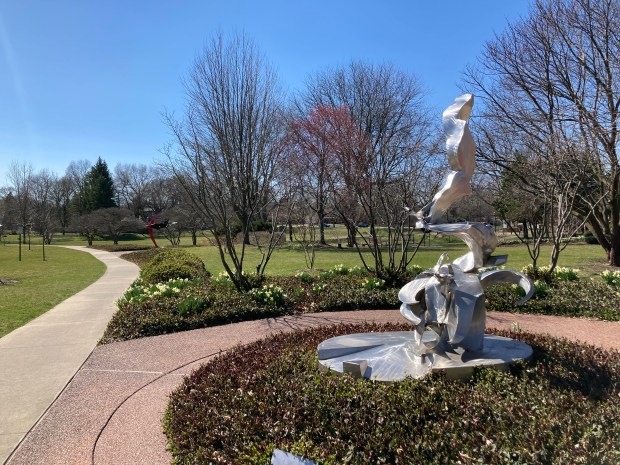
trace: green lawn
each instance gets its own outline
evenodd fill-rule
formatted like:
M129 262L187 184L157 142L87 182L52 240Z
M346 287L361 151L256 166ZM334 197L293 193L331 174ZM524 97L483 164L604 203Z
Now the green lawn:
M606 258L603 250L599 245L571 244L560 254L560 266L582 269L585 277L606 269ZM307 268L302 250L284 247L275 251L267 268L267 275L282 275L291 274ZM360 266L361 262L356 250L345 248L341 249L331 246L316 249L315 269L328 269L337 264L343 264L347 266ZM421 247L411 263L427 268L434 266L442 252L447 251L453 260L468 251L467 247L459 242L433 244L431 247ZM508 254L507 268L518 270L532 262L524 246L513 246L497 247L495 255ZM201 257L209 271L216 274L223 270L216 246L206 246L205 247L189 248L187 250ZM251 272L260 260L260 255L256 247L249 246L246 251L245 268ZM551 250L551 246L543 246L538 263L540 266L548 264ZM366 254L370 261L370 254Z
M23 261L19 263L17 245L0 245L0 279L18 281L14 284L0 285L0 337L31 320L98 279L105 270L105 266L90 255L82 252L55 247L46 247L47 261L42 261L40 238L32 238L32 251L25 245L22 249ZM560 265L583 270L582 276L588 277L607 269L604 251L599 245L570 244L560 257ZM317 248L315 269L328 269L339 263L348 266L360 266L361 262L356 249L340 248L334 246L342 232L331 227L328 234L330 246ZM442 252L448 251L452 260L467 252L467 248L460 241L444 238L433 238L428 246L422 247L411 263L426 268L433 267ZM288 275L307 268L302 249L287 244L275 251L267 269L268 275ZM200 247L187 247L189 251L201 257L209 271L216 274L223 270L217 249L204 237L199 239ZM517 270L531 262L525 247L520 245L499 247L495 254L509 254L508 267ZM245 269L251 272L260 260L260 255L256 247L249 246L246 253ZM55 244L86 245L82 238L68 235L55 237ZM551 248L544 246L538 265L547 265ZM133 240L125 242L131 244L150 244L150 239L135 235ZM183 237L182 245L190 246L190 237ZM169 245L165 239L161 238L157 241L163 246ZM111 244L111 241L97 241L98 244ZM370 254L366 254L368 263L372 264ZM10 244L17 237L8 236Z
M29 252L28 246L22 247L22 262L18 261L18 246L0 245L0 279L17 281L12 284L0 284L0 337L23 325L89 285L103 275L106 266L88 253L57 247L45 247L47 261L42 261L42 247L33 243Z

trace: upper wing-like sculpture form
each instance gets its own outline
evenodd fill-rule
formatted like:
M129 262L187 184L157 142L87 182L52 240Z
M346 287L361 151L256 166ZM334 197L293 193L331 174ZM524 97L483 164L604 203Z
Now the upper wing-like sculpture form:
M448 175L442 187L436 194L431 202L420 210L416 215L421 220L422 224L436 224L444 212L456 201L462 197L471 193L470 183L475 166L475 156L476 146L468 126L467 121L471 113L475 97L471 94L465 94L455 99L454 103L443 112L442 121L447 138L446 145L448 160L452 170Z

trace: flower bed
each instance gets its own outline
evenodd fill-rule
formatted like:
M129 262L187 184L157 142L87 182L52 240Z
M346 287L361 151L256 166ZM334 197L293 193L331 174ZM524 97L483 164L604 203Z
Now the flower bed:
M269 277L263 280L253 275L247 276L255 288L246 293L238 292L225 272L211 278L198 258L181 249L138 252L131 259L142 264L141 277L118 303L119 309L110 322L101 343L130 339L247 320L310 312L376 309L395 309L399 307L398 293L400 286L394 287L357 267L349 268L341 265L317 274L302 272L290 277ZM620 322L620 297L617 288L599 281L579 281L577 270L558 268L553 274L540 267L535 298L518 307L514 305L519 296L511 286L496 285L487 289L487 310L493 310L597 318ZM414 268L409 276L400 277L400 281L411 279L420 269Z
M427 464L462 463L619 463L620 453L620 353L527 333L499 333L532 344L534 354L531 365L515 365L508 374L480 368L468 382L450 382L441 375L386 385L319 370L315 347L324 339L345 333L407 329L407 325L342 325L280 335L230 351L198 369L173 393L165 417L165 429L175 463L267 464L274 448L286 450L325 465L336 464L422 463Z

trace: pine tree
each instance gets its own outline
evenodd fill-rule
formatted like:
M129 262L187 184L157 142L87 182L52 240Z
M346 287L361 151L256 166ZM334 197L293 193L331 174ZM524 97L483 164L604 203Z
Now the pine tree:
M85 212L91 212L103 208L116 207L114 184L107 165L100 157L96 163L87 174L84 185L84 191L82 196L84 203L84 208Z

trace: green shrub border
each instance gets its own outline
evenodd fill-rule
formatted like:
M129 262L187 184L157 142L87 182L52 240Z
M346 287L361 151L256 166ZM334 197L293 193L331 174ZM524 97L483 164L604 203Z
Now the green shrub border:
M100 343L131 339L248 320L312 312L384 309L395 309L399 307L398 292L400 287L391 287L358 268L349 268L339 265L328 271L318 274L302 273L289 277L269 277L264 280L255 280L257 287L275 286L283 291L276 300L261 299L262 291L239 293L225 275L209 278L201 259L182 249L154 249L132 253L124 256L142 266L142 277L154 281L165 281L173 277L184 277L198 281L174 297L161 297L138 303L119 302L119 309L110 322ZM495 285L486 290L487 310L593 318L611 321L620 321L620 296L616 289L601 282L588 280L574 281L555 280L541 288L534 299L521 306L515 306L518 294L510 285ZM188 302L192 296L201 302ZM402 275L399 280L413 278ZM413 273L420 270L414 267Z
M448 381L442 374L387 385L318 370L316 347L322 340L342 334L373 331L404 330L407 325L377 325L361 324L324 327L273 336L246 346L236 348L216 358L192 373L172 395L165 416L164 427L175 463L267 464L274 448L286 450L325 465L348 464L540 463L544 464L569 463L607 464L618 463L620 448L620 353L540 335L499 331L495 333L522 340L534 348L531 364L515 364L508 373L480 368L468 382Z

